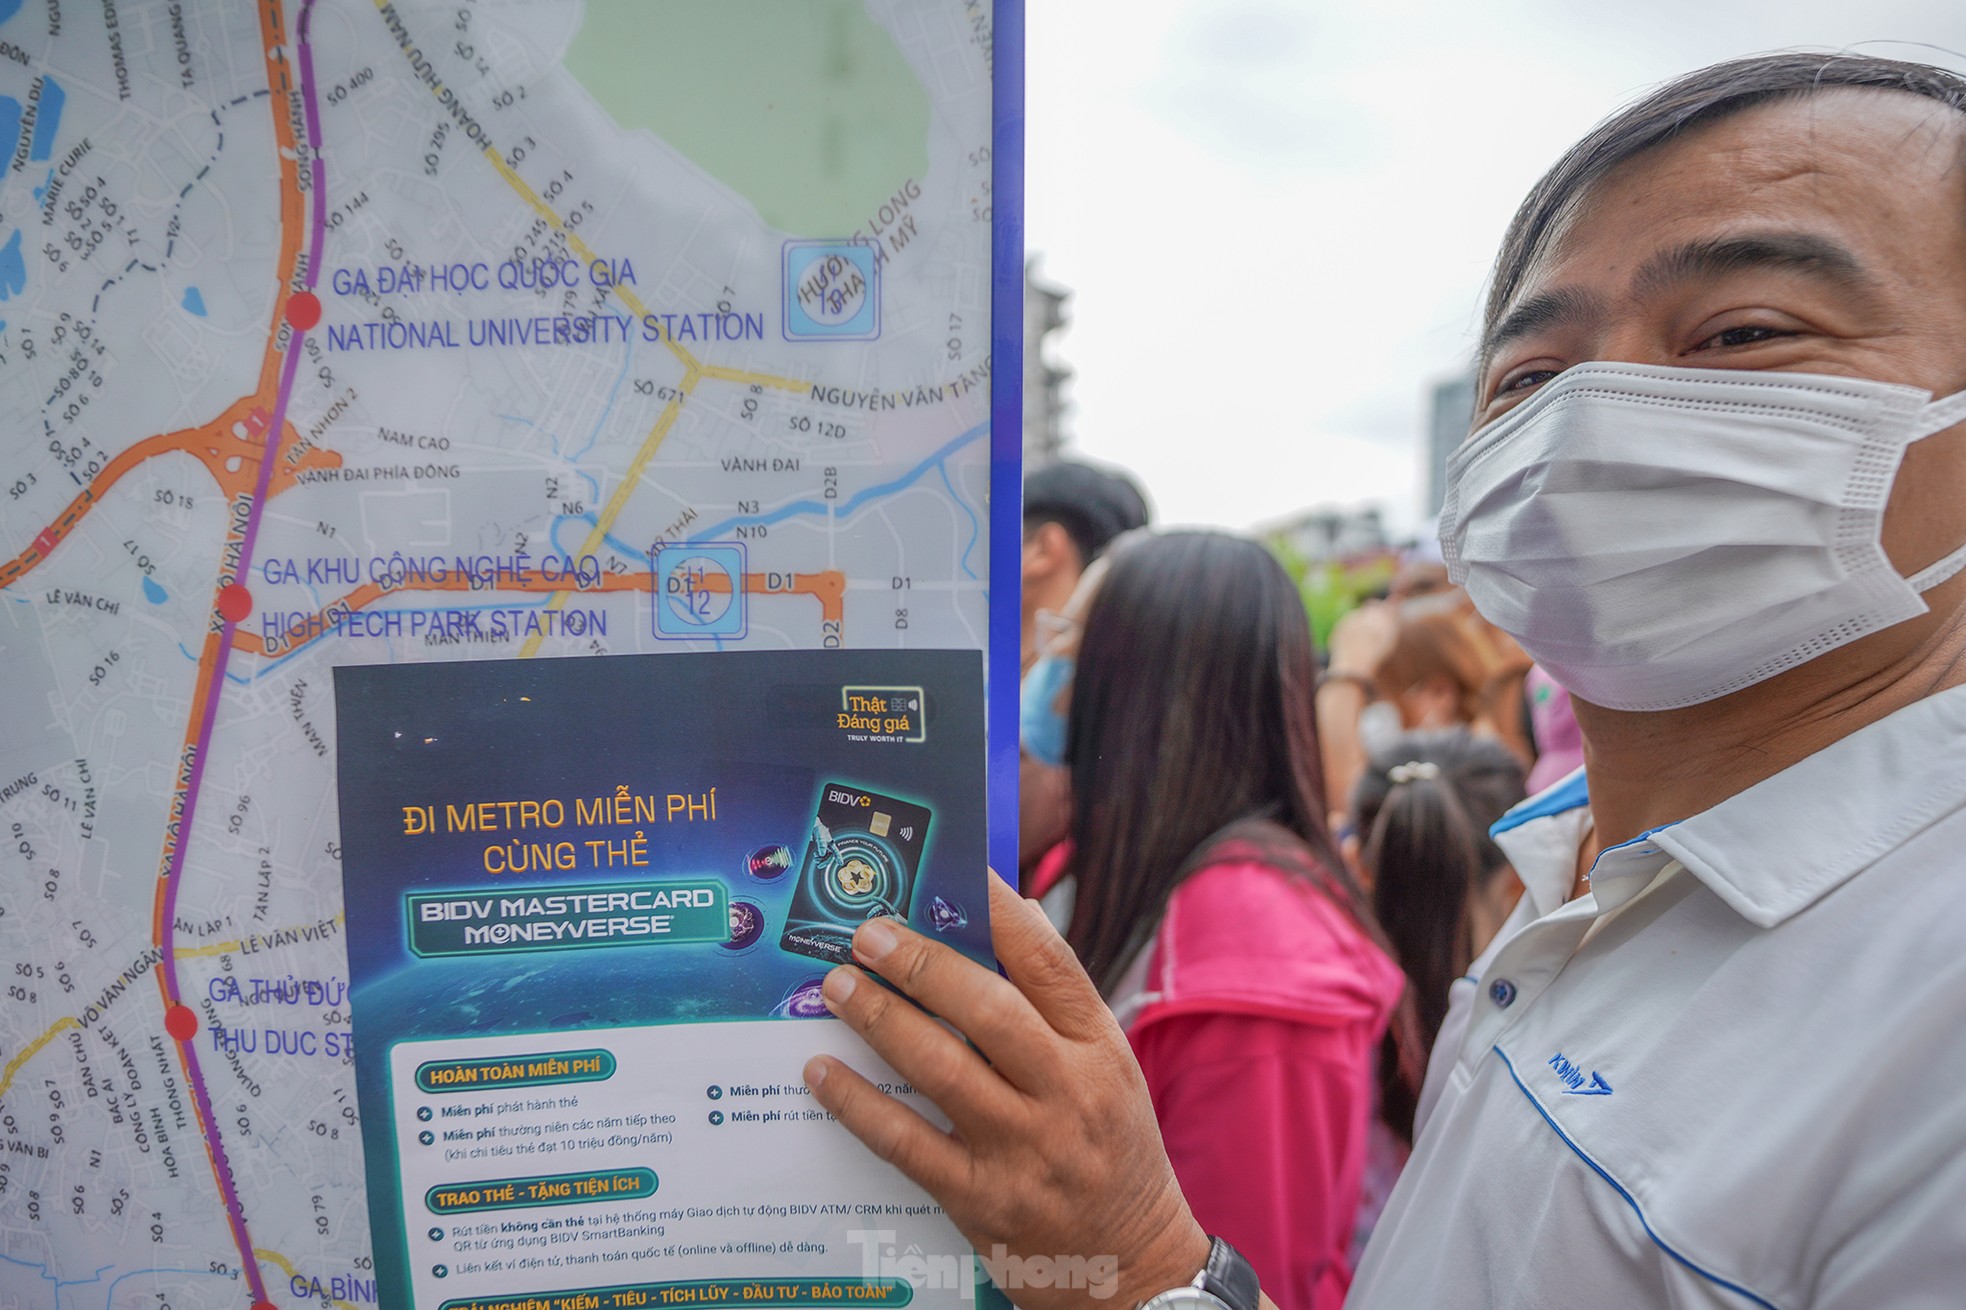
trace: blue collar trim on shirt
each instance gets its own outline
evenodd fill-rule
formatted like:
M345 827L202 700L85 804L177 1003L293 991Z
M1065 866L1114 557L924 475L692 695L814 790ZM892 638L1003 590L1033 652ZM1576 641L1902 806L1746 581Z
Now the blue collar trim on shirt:
M1589 799L1585 772L1580 769L1567 778L1511 809L1490 828L1490 836L1495 837L1537 819L1548 817L1588 805Z
M1564 1130L1523 1083L1508 1056L1497 1045L1491 1050L1499 1057L1518 1088L1565 1145L1594 1172L1614 1189L1633 1210L1651 1241L1673 1260L1700 1277L1745 1299L1764 1310L1780 1310L1772 1302L1696 1264L1660 1238L1652 1228L1642 1208L1630 1192L1584 1151Z
M1655 837L1656 843L1731 908L1757 927L1771 928L1796 915L1935 824L1966 807L1966 685L1923 697Z
M1607 847L1600 851L1597 859L1600 863L1605 857L1614 855L1620 852L1635 851L1642 853L1656 853L1651 844L1653 839L1658 835L1678 826L1684 820L1675 820L1659 825L1623 842ZM1597 866L1594 862L1593 873Z

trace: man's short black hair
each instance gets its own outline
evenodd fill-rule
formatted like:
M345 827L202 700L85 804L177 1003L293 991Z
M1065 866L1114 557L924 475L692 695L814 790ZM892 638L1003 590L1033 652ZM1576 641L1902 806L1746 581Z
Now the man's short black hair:
M1713 123L1762 104L1800 98L1832 88L1864 88L1897 91L1939 102L1966 117L1966 78L1936 66L1843 53L1788 51L1724 62L1680 77L1614 114L1571 148L1530 191L1512 222L1497 260L1485 312L1484 348L1555 227L1576 199L1620 165L1692 128Z
M1069 461L1056 461L1031 470L1024 480L1024 529L1026 536L1045 523L1056 522L1074 542L1084 566L1096 559L1113 539L1127 531L1144 526L1151 517L1146 502L1135 484L1124 475Z

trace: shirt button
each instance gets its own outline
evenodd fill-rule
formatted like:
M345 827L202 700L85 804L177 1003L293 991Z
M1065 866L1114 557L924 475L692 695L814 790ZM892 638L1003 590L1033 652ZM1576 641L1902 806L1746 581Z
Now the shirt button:
M1508 1008L1516 998L1517 989L1514 983L1506 979L1498 979L1489 986L1488 993L1491 1000L1498 1008Z

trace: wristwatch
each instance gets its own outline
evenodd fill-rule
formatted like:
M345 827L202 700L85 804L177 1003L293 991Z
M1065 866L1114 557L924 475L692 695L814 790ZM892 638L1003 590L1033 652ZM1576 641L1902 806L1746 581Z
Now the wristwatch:
M1139 1310L1258 1310L1260 1303L1259 1281L1255 1270L1236 1249L1219 1236L1211 1236L1210 1250L1204 1266L1192 1283L1163 1291L1145 1302Z

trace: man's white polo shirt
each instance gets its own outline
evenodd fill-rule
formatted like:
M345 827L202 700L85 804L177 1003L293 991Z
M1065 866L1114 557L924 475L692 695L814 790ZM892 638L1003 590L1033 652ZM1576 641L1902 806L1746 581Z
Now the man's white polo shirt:
M1457 1049L1435 1048L1434 1061L1451 1060L1423 1134L1374 1233L1347 1306L1369 1310L1754 1306L1827 1310L1966 1306L1966 687L1924 699L1701 814L1604 852L1591 870L1590 893L1518 929L1489 954Z

